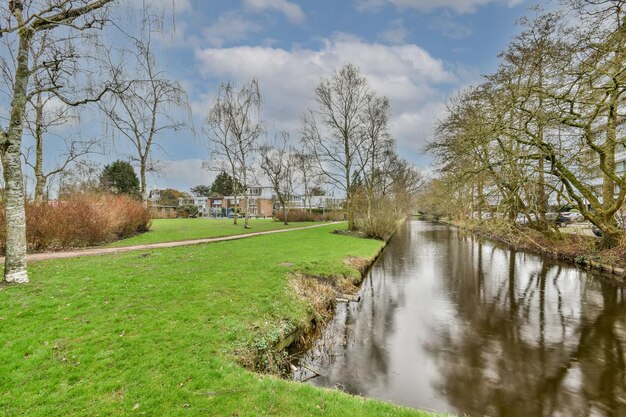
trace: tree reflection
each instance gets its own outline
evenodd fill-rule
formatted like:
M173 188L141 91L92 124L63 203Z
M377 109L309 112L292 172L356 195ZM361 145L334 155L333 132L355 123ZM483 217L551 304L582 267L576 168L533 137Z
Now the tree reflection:
M509 251L467 238L449 241L449 252L464 255L450 256L440 265L448 270L443 274L444 284L463 325L447 329L433 328L433 339L426 343L428 350L436 359L442 375L436 386L456 409L474 415L509 416L596 415L617 416L626 414L626 392L624 346L626 335L624 288L572 268L563 268L531 255ZM498 265L508 265L507 271L498 270ZM464 268L468 271L464 275L458 272Z
M624 345L626 341L626 302L623 288L586 272L465 235L457 229L426 223L413 223L396 236L381 260L364 282L361 303L341 304L337 315L305 362L322 374L314 383L327 386L341 385L349 392L381 398L417 407L452 409L475 416L626 416L626 393Z

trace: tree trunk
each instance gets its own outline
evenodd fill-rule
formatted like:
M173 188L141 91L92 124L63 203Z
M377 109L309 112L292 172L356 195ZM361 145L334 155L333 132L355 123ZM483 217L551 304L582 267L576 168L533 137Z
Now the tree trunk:
M546 216L547 202L546 195L545 176L544 171L545 167L543 158L539 158L539 175L537 187L537 205L538 219L541 225L542 230L548 230L549 228L548 222ZM541 138L543 135L541 132Z
M284 213L284 225L288 225L288 217L289 211L288 207L286 203L283 203Z
M250 228L249 224L248 207L249 200L248 199L248 187L246 169L245 167L243 170L243 175L244 197L244 207L245 211L244 216L244 226L245 230Z
M4 278L7 282L23 283L28 282L28 277L26 261L27 244L26 237L26 221L24 199L24 184L21 160L21 145L23 130L23 123L26 104L26 94L29 75L28 65L30 40L32 35L30 31L24 30L20 32L18 53L9 126L2 152L2 162L5 185L6 207L6 250Z
M546 216L546 209L547 203L545 193L546 189L545 184L545 177L544 173L545 167L543 156L539 158L538 165L538 181L536 191L538 219L540 222L542 229L547 230L549 228ZM543 86L543 76L542 65L540 61L539 68L539 83L540 87L539 100L539 108L543 110L543 97L541 93ZM540 115L541 119L540 118L537 135L541 143L544 143L543 115Z
M617 223L611 210L615 202L615 182L609 175L603 174L602 201L602 206L603 210L606 214L603 219L604 222L608 227L604 229L600 245L603 248L611 248L617 245L620 239L620 230L616 227ZM617 109L618 101L618 97L617 93L612 93L608 111L606 137L605 143L603 147L604 155L604 166L605 171L614 173L616 166L615 162L616 144Z
M477 210L478 220L481 221L483 220L483 183L482 178L478 178L477 191Z
M147 185L146 176L146 163L143 159L140 163L140 190L142 203L145 209L146 207L147 209L148 201Z
M36 181L34 193L34 199L36 203L41 203L43 200L43 196L47 178L43 173L43 105L41 101L41 95L38 95L36 104L35 137L36 142L35 151L36 157L34 169L35 179Z
M352 185L350 175L350 168L349 165L346 169L346 197L345 208L347 216L348 224L348 229L352 231L356 229L354 222L354 217L352 207L352 189L351 191Z

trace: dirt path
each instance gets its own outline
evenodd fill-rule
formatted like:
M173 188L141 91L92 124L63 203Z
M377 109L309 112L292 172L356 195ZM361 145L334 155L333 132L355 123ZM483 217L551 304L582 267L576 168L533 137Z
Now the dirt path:
M180 241L147 244L123 247L107 248L92 248L69 251L38 253L27 255L27 261L37 261L53 259L59 259L122 253L126 252L185 246L226 241L249 238L257 236L288 232L316 228L341 223L343 222L333 222L309 226L250 233L220 237L208 238ZM0 257L0 263L4 263L4 257Z

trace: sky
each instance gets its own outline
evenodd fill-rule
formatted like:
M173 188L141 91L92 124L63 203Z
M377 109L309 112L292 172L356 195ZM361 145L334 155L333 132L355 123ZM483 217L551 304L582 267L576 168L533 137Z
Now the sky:
M446 99L455 92L480 80L480 75L496 70L498 53L504 49L514 34L519 31L516 21L527 12L531 0L156 0L152 0L166 23L158 37L157 60L170 78L178 81L188 90L193 128L173 133L164 133L158 140L161 146L153 156L161 162L162 173L150 176L149 187L188 190L191 186L210 183L215 174L202 169L202 163L209 159L208 142L202 131L203 121L220 83L232 80L239 85L254 78L258 79L263 97L263 116L268 137L283 129L289 131L292 137L298 138L303 113L313 106L312 93L316 84L335 69L347 63L357 64L375 92L390 98L392 109L391 132L397 141L400 155L424 170L431 170L431 158L423 152L423 145L432 138L433 124L442 115ZM117 155L111 152L103 157L103 162L117 159ZM143 3L139 0L125 0L137 8Z

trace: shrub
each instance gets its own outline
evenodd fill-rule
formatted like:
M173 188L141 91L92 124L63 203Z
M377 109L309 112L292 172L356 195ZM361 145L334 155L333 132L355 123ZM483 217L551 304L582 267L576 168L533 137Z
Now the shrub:
M320 212L313 211L311 212L304 210L291 210L288 214L288 222L306 222L329 221L340 221L344 220L344 215L343 211L330 211L323 214ZM274 218L279 221L284 222L284 211L279 211L274 214Z
M322 217L324 221L341 221L345 220L345 215L344 211L340 210L334 210L330 211L326 211L323 215Z
M367 237L377 239L385 240L391 237L396 230L399 220L403 217L403 213L398 213L394 204L390 199L386 198L377 199L371 203L370 211L368 214L367 200L363 197L357 195L354 200L354 209L355 223L357 230L361 232Z
M311 213L307 211L297 210L292 210L288 212L287 221L290 222L301 222L318 221L322 221L322 215L314 213ZM285 215L284 211L279 211L275 213L274 218L280 222L284 222Z
M148 230L150 222L149 211L137 200L125 195L89 195L77 194L60 201L38 203L26 202L26 213L27 239L29 251L36 252L96 245L130 236ZM4 253L6 237L5 224L5 209L1 206L0 213L0 252Z

